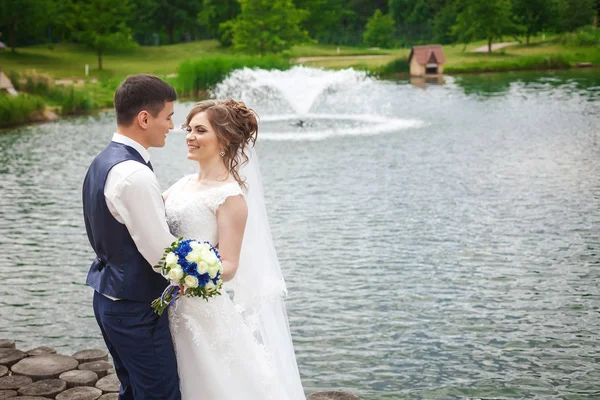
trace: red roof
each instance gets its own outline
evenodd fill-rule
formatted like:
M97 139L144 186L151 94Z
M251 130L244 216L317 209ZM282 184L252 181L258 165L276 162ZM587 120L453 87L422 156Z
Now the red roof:
M426 45L424 46L413 46L409 58L409 64L413 57L416 57L417 62L422 65L430 63L444 64L446 60L442 50L442 45Z

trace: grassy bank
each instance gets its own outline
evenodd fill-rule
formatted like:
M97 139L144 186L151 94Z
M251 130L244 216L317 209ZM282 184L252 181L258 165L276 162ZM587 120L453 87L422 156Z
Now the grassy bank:
M104 70L96 70L96 54L85 47L73 44L58 44L51 48L42 45L18 49L17 55L6 51L0 53L0 63L5 71L31 69L48 74L55 78L84 78L85 64L90 65L90 75L101 80L120 78L133 73L148 73L165 76L179 72L181 65L189 60L209 59L201 68L217 68L214 77L219 77L224 69L223 64L233 64L239 59L253 67L259 57L250 57L234 54L228 49L224 49L214 39L194 42L154 47L141 47L127 52L108 54L104 57ZM479 72L547 68L565 68L580 62L589 62L600 64L600 46L595 42L597 33L583 31L564 37L533 38L531 45L512 46L490 54L471 52L476 48L487 44L483 41L464 45L444 45L447 62L445 68L447 73ZM294 47L284 55L283 59L299 60L302 65L335 69L350 67L378 72L402 72L409 70L401 61L407 59L410 52L407 48L389 50L310 44ZM213 78L206 77L206 82L214 82ZM186 91L190 82L184 81ZM272 62L268 61L263 64L267 66ZM505 38L507 42L515 38Z
M0 52L0 63L5 71L10 70L35 69L40 72L46 73L56 78L84 78L85 64L90 66L90 75L98 78L121 77L135 73L149 73L157 75L166 75L176 73L181 63L187 60L194 60L204 57L219 55L241 57L222 47L213 39L193 42L153 47L141 47L122 53L113 53L105 55L103 59L104 68L101 72L97 68L97 59L95 53L83 46L74 44L57 44L52 47L45 45L39 45L17 49L17 53L13 54L9 51ZM379 55L394 54L394 50L383 50L348 47L339 47L339 55L337 46L323 45L303 45L292 48L283 58L292 58L322 56L357 56L373 54Z
M112 107L113 103L113 93L119 82L118 80L111 80L105 79L97 83L83 86L67 85L57 85L51 76L33 71L27 71L19 73L11 70L8 74L19 95L14 97L3 93L0 98L0 127L15 125L30 122L45 120L48 115L77 115L89 113L95 110ZM53 113L47 113L50 109Z
M450 45L444 46L444 52L447 60L444 69L445 73L452 74L478 72L490 72L555 69L564 69L573 67L580 63L591 63L596 66L600 65L600 30L591 34L587 28L573 34L559 36L539 37L534 37L530 44L518 44L488 53L472 52L477 48L486 44L485 42L478 42L467 45ZM384 73L403 73L409 71L408 58L410 51L406 51L391 62L374 67L376 71ZM504 38L507 42L514 41L514 38Z

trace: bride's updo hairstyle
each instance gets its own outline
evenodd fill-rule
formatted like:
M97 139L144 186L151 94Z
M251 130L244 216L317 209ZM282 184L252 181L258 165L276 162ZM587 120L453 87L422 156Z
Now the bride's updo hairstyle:
M222 156L223 160L229 171L240 185L244 186L244 180L239 176L238 169L249 160L245 152L247 146L254 146L257 138L258 130L258 125L257 114L243 103L230 99L226 100L207 100L197 103L190 111L186 118L186 122L182 126L183 129L187 130L192 119L196 115L200 113L205 112L224 152Z

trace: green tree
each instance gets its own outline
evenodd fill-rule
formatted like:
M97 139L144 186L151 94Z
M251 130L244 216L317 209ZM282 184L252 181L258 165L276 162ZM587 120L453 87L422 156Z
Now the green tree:
M551 0L512 0L512 8L515 22L522 27L526 40L526 44L529 44L531 36L535 35L551 27L551 23L553 18L553 5Z
M559 32L573 32L578 28L583 26L592 24L595 15L597 15L597 7L596 0L556 0L557 20L556 27Z
M389 12L393 18L396 22L403 23L407 21L409 15L411 14L414 7L415 0L389 0Z
M450 35L450 27L455 24L456 17L456 13L453 0L389 0L389 10L397 24L398 36L402 37L404 41L411 44L416 41L429 41L433 39L439 42L448 43Z
M39 36L48 25L48 10L51 4L46 0L22 0L18 1L12 0L0 0L0 31L15 54L17 45L21 41L27 41Z
M375 47L390 48L394 46L395 22L390 14L384 14L378 9L368 21L366 25L366 29L363 35L363 41L368 46Z
M345 21L355 17L355 13L345 7L344 0L295 0L294 3L298 8L309 11L309 13L302 23L302 28L306 30L312 38L321 43L337 43L344 42L345 30L346 30Z
M177 38L177 33L190 33L199 27L197 20L197 16L202 7L202 0L152 0L156 3L153 15L153 21L156 26L164 29L171 44L175 43Z
M135 12L130 13L130 17L127 22L127 25L131 28L133 36L139 44L150 45L156 44L155 37L158 33L163 30L163 26L156 22L160 20L157 18L158 8L159 4L157 0L129 0L132 8Z
M452 31L452 28L456 21L457 16L457 12L454 4L450 3L444 6L435 16L433 22L433 37L434 41L444 44L454 43L455 39L455 36Z
M457 0L459 12L456 23L453 28L453 32L461 43L468 43L475 40L486 39L488 43L488 52L492 53L492 42L497 39L501 39L505 35L515 33L517 26L512 22L511 5L510 0L488 0L485 2L478 0Z
M60 39L67 40L71 38L76 28L77 21L76 12L76 7L72 0L63 0L59 1L49 1L49 6L46 10L48 19L48 41L52 42L56 39Z
M197 23L206 30L210 37L216 38L220 37L223 31L220 28L221 24L234 19L240 14L240 4L235 0L203 0L201 10L197 15ZM228 39L224 39L220 42L224 45L227 46L231 45L231 38Z
M127 24L127 20L132 12L129 1L127 0L81 0L76 3L78 19L75 36L80 41L96 51L98 62L98 69L102 71L102 58L106 51L113 50L121 50L133 48L137 45L133 40L131 36L131 31Z
M279 53L290 48L294 45L308 40L308 34L300 28L300 23L307 17L307 12L296 8L291 0L238 0L241 7L241 12L232 24L232 41L235 49L250 53L262 54L273 53Z

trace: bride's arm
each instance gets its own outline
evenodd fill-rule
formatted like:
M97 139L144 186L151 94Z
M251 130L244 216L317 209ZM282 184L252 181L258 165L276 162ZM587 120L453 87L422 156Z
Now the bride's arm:
M234 277L237 271L239 263L239 259L248 211L244 197L241 195L235 195L227 198L223 204L217 210L217 220L219 235L218 247L223 267L223 281L229 281Z

